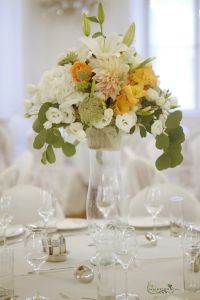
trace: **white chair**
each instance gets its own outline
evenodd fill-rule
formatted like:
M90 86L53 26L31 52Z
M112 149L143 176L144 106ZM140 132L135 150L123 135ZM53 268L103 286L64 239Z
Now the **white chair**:
M35 186L27 185L19 185L5 191L4 190L4 194L11 196L11 207L13 216L14 216L12 224L25 224L32 223L36 222L40 220L37 210L41 205L42 199L41 189ZM64 218L64 216L61 208L58 202L57 201L56 208L56 214L58 219L60 219Z
M18 157L17 157L13 163L13 167L14 166L18 169L19 175L18 179L17 184L26 184L30 183L33 172L34 160L33 155L30 151L26 150Z
M19 177L19 171L17 167L13 165L12 165L0 173L0 194L5 190L15 186L17 184Z
M184 217L185 221L192 222L200 222L200 204L198 200L196 198L191 192L180 186L169 183L162 183L164 184L160 184L156 185L160 188L161 194L161 199L163 206L163 208L160 214L162 216L168 217L169 215L169 208L168 201L171 197L175 196L179 196L183 197L184 201ZM127 207L129 217L132 218L142 216L147 216L148 214L145 208L144 203L145 199L148 189L148 187L141 191L133 198L132 198L130 203Z

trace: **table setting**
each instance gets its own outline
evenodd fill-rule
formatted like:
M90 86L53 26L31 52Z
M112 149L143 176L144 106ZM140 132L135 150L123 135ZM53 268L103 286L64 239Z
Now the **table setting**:
M56 213L58 209L58 202L51 191L42 188L37 199L41 202L30 212L35 214L37 220L11 225L16 216L11 204L15 196L10 197L6 190L0 196L0 224L2 228L0 250L0 299L5 300L18 299L25 300L65 299L84 300L145 300L158 299L175 300L179 299L192 300L200 299L200 224L185 223L183 208L186 199L176 194L166 200L159 185L155 184L147 187L139 207L147 213L132 216L130 208L134 210L134 202L124 185L120 160L120 151L124 135L138 133L144 139L149 133L155 138L155 146L161 152L154 165L160 171L180 165L183 160L182 147L185 137L181 124L182 114L175 98L169 90L161 88L159 79L152 67L153 56L144 60L132 45L135 39L135 26L133 22L123 35L113 34L107 37L103 29L105 17L103 5L99 2L96 16L89 16L85 11L82 15L82 26L84 35L81 39L81 47L68 50L58 58L56 66L44 72L38 85L29 84L28 89L31 98L25 101L25 116L33 121L32 127L34 132L33 147L41 152L41 164L52 164L56 162L56 152L59 148L65 156L70 157L74 155L80 142L87 140L90 155L90 168L86 206L86 219L57 217ZM98 26L100 30L91 34L93 22ZM122 200L127 202L126 212Z

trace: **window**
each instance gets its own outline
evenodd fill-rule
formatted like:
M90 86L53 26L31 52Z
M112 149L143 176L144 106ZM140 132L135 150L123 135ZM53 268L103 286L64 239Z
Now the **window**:
M147 43L143 42L143 46L146 47L144 54L150 56L156 56L156 60L153 62L156 73L160 76L161 83L161 87L170 89L175 96L177 96L179 103L184 110L189 110L200 109L200 101L199 97L200 93L199 70L200 65L199 62L199 11L200 0L143 0L143 5L140 9L140 16L143 10L143 18L140 17L140 24L137 25L147 28L142 30L147 33L143 36L147 41ZM131 8L137 10L139 2L138 0L134 0L135 7Z

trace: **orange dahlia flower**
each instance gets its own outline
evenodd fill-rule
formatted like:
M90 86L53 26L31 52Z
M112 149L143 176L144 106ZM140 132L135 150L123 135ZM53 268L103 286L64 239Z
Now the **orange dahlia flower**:
M78 82L85 81L89 81L91 79L92 75L92 70L90 66L84 62L80 61L76 61L72 66L70 70L70 72L74 81Z

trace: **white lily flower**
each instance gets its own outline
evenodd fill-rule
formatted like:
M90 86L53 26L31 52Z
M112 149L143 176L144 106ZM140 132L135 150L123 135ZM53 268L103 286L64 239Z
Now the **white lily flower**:
M96 38L84 37L81 38L81 41L87 46L91 53L91 56L93 53L96 57L100 58L101 57L105 57L113 55L118 57L120 56L120 52L128 51L128 47L124 44L122 42L122 37L116 34L113 34L105 39L101 36Z

